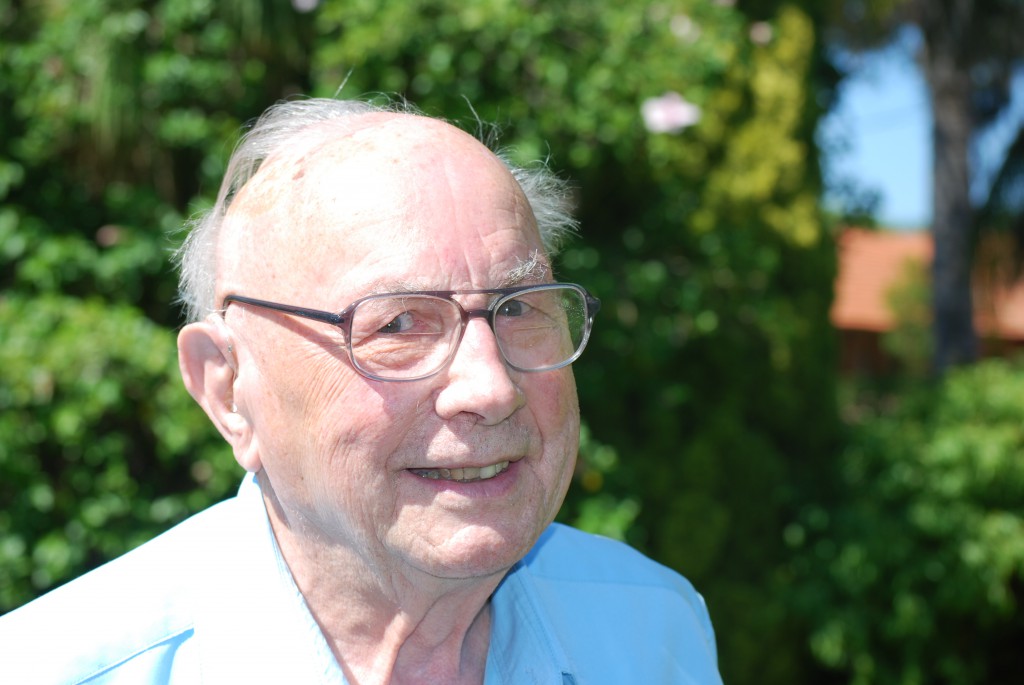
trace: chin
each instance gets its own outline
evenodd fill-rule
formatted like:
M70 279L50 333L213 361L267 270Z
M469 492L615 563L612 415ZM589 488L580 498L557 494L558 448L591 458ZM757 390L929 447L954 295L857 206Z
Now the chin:
M522 530L514 530L508 533L489 527L467 524L435 545L430 545L419 561L422 570L436 577L454 579L482 578L504 573L525 556L541 533L543 528L530 535L524 535Z

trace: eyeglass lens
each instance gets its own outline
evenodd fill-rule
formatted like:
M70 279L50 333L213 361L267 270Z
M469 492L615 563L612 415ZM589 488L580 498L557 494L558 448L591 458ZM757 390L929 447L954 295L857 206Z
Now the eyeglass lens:
M362 300L351 314L350 343L354 362L365 372L381 378L415 378L435 372L447 363L460 339L463 325L462 311L457 303L448 299L427 295L386 295ZM585 341L587 326L587 307L584 295L575 288L548 288L528 291L500 299L493 308L493 329L501 352L511 366L524 371L535 371L558 367L572 359Z

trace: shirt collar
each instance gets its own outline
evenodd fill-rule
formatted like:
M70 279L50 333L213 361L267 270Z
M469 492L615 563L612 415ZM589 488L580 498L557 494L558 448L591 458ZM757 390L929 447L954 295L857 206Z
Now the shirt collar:
M269 523L261 491L254 475L248 475L240 487L228 526L229 534L222 536L216 549L208 549L210 562L197 583L196 630L205 682L310 682L345 685L343 673L296 585L281 555Z
M196 634L203 657L204 680L208 682L311 682L346 685L343 672L298 588L273 534L257 478L249 473L239 489L229 549L209 550L213 556L229 556L203 579L197 606ZM527 565L522 560L510 570L492 597L491 632L484 685L514 685L525 682L556 685L572 685L574 667L547 618ZM240 649L246 650L246 659L236 658Z

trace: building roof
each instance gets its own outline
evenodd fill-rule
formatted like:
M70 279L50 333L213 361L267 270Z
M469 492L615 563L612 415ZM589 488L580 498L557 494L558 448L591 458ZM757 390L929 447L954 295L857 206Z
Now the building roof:
M929 268L933 253L932 235L926 231L902 232L879 231L851 228L841 234L838 246L838 272L835 284L835 295L830 315L833 325L840 330L856 330L880 333L891 330L898 323L889 303L890 292L906 281L913 263ZM1019 279L1010 286L978 273L974 280L975 327L982 336L1004 340L1024 341L1024 280Z
M882 232L859 229L847 229L839 236L839 265L831 314L833 325L839 329L883 332L895 328L896 320L888 301L889 294L895 286L906 280L909 267L914 263L928 265L932 258L932 239L928 232Z

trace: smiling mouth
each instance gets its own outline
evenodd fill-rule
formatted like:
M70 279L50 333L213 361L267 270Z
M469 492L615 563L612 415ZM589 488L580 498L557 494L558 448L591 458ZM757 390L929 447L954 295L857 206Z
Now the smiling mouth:
M412 473L425 479L461 482L474 482L488 480L509 469L510 461L504 461L499 463L483 467L470 467L450 469L446 468L438 469L409 469Z

